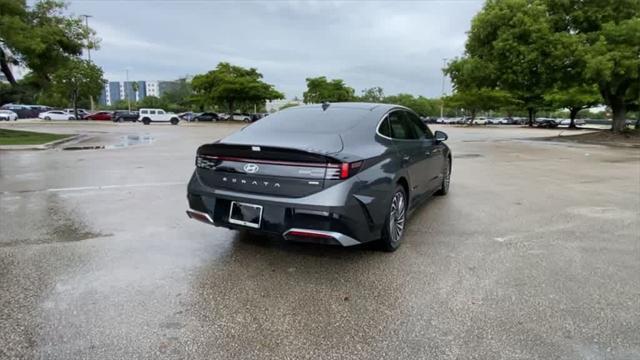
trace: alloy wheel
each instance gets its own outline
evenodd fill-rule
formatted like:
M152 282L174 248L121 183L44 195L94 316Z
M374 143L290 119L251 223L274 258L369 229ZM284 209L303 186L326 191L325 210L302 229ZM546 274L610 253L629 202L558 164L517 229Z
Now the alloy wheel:
M451 175L450 169L450 165L449 161L446 161L446 164L444 170L444 177L443 181L444 191L445 193L448 192L450 183L450 173Z
M399 191L394 194L391 205L391 211L389 221L389 234L392 242L396 243L399 242L402 236L404 229L406 217L406 205L405 196L402 191Z

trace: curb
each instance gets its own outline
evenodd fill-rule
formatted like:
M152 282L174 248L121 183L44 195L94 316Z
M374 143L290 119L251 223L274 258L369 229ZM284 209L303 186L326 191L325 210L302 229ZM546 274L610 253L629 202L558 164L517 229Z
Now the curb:
M0 145L0 150L46 150L61 144L73 141L81 137L81 135L72 135L65 138L42 144L26 145Z

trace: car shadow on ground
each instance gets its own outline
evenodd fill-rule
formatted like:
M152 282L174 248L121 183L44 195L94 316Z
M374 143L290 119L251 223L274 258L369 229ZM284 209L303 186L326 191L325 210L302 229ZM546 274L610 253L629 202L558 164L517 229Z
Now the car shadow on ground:
M377 242L372 242L354 246L346 247L335 245L317 244L306 242L287 241L280 237L276 236L272 236L246 231L237 231L233 239L233 245L238 251L251 250L255 250L273 252L279 252L296 255L305 255L317 257L333 257L352 256L358 254L373 252L379 252Z

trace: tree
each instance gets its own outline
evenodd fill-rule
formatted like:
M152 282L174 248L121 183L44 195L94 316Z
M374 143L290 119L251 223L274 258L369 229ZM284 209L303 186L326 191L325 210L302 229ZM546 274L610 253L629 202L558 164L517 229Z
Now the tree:
M283 94L275 90L274 86L266 83L262 81L263 76L254 68L248 69L222 62L213 70L205 74L195 76L192 81L192 85L198 101L205 105L225 105L230 113L237 110L237 105L263 105L266 100L280 99L285 98Z
M374 87L362 90L362 96L359 97L358 100L363 102L380 103L384 102L385 98L383 89L381 87L377 86L378 87Z
M478 112L498 109L507 106L512 105L517 102L509 93L502 90L498 90L486 88L479 88L481 89L463 90L465 91L456 92L452 95L445 98L445 102L451 106L461 108L467 112L471 118L470 124L472 124Z
M103 77L103 70L90 61L77 58L70 60L52 75L52 89L62 97L69 99L74 111L76 118L78 117L77 110L78 99L82 96L91 97L95 97L99 96L106 81Z
M81 18L65 16L62 12L65 8L64 2L56 0L41 0L35 3L32 7L28 7L25 0L2 0L0 4L0 69L12 86L19 86L9 65L25 65L45 86L49 83L53 74L72 58L81 55L84 47L97 48L98 41L94 36L94 32L84 24Z
M571 59L578 63L585 83L597 85L604 102L610 107L613 113L612 131L617 132L624 130L627 110L640 106L638 98L640 75L640 2L636 0L565 1L545 0L554 30L579 41L579 49L571 53Z
M548 9L541 0L488 0L481 11L474 17L465 49L465 55L462 60L470 59L475 61L474 67L491 76L483 78L483 83L476 82L475 89L490 88L508 92L527 109L529 116L529 124L532 125L538 108L543 105L543 94L567 74L559 70L571 66L571 53L576 50L577 42L563 34L556 34L547 13Z
M342 79L334 79L329 81L324 75L320 77L310 78L306 78L307 89L303 94L304 103L340 102L345 102L355 100L355 90L352 88L347 86Z
M547 93L544 97L546 101L556 108L563 108L569 110L570 122L569 128L576 128L575 119L580 111L598 105L602 99L599 94L596 86L578 86L567 89L555 89Z
M160 108L164 109L167 105L162 99L155 96L146 96L136 104L140 108Z
M383 99L384 103L396 104L404 106L409 108L413 110L422 116L431 116L435 115L438 111L438 100L434 99L429 99L422 96L415 97L410 94L401 93L396 95L388 96Z
M193 91L191 83L187 82L186 79L179 79L174 82L174 86L164 92L161 97L162 101L165 102L169 111L182 111L191 108L195 103Z

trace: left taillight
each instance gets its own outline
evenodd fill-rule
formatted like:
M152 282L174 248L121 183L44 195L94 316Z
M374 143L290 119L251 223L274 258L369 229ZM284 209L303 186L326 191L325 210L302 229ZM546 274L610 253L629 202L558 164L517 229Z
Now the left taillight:
M196 158L195 164L197 168L211 169L215 168L217 161L218 163L218 158L215 156L207 156L197 155Z

